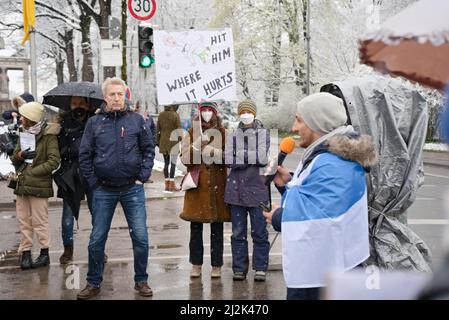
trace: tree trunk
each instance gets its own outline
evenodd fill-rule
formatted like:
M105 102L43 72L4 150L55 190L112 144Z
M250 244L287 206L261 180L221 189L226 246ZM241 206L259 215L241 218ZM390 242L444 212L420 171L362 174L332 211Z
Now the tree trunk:
M101 0L99 1L100 7L100 15L98 23L100 30L100 35L101 39L109 39L110 35L109 34L109 18L111 14L111 4L112 0ZM104 67L104 80L108 77L113 77L116 75L115 71L115 67Z
M57 81L57 85L64 83L64 66L65 62L62 56L61 50L59 48L57 55L55 56L56 70Z
M279 17L282 12L278 11L279 16L272 19L272 25L276 26L271 29L270 39L271 45L271 61L272 63L267 75L266 76L265 102L267 107L277 107L279 100L280 81L281 73L281 58L280 54L281 46L281 34L282 30L279 21ZM276 6L277 1L273 2ZM275 6L273 6L273 10L275 10Z
M83 59L82 70L82 76L81 74L82 81L86 81L93 82L94 80L94 76L93 65L92 61L93 57L91 42L90 33L90 28L92 19L91 16L87 15L81 9L82 13L80 16L81 38L81 43Z
M121 72L122 78L126 83L127 81L127 62L126 57L127 57L126 53L127 37L127 2L126 0L122 0L121 24L121 39L123 44L122 57L122 63Z
M65 50L67 62L67 64L69 72L69 81L72 82L77 82L78 80L78 76L75 61L75 59L73 41L73 29L69 30L65 30L65 34L61 37L65 44Z

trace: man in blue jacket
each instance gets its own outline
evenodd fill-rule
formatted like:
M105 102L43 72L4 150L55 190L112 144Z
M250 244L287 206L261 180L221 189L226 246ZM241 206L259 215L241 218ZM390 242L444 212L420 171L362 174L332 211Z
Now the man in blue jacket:
M125 105L125 95L126 85L120 78L107 78L102 85L105 103L99 113L88 120L81 143L79 156L80 168L89 186L93 191L93 204L92 221L93 227L88 248L89 254L89 261L86 287L77 295L78 299L88 299L97 295L100 291L104 266L104 249L114 212L118 202L122 205L128 224L133 245L135 278L135 288L141 296L152 296L152 291L147 282L148 276L146 269L148 260L149 248L146 219L145 194L143 185L150 177L154 159L154 142L143 117L139 114L132 112Z
M319 299L319 288L324 286L326 275L331 271L345 271L356 267L369 257L368 220L367 191L364 171L376 162L376 154L370 137L357 134L352 127L346 125L347 117L342 99L327 93L316 93L305 98L298 103L292 131L300 135L299 145L306 149L293 176L283 167L279 167L274 181L283 194L281 207L274 206L273 211L264 214L268 223L272 223L275 230L282 231L283 269L287 290L287 299Z

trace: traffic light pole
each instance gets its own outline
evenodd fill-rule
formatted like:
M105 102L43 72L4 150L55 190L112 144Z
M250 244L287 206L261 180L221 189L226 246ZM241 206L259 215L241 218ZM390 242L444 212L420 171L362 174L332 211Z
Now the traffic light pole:
M306 80L306 94L310 96L310 83L311 63L311 55L310 42L311 38L310 33L310 10L311 0L307 0L307 11L306 16L307 22L306 43L307 59Z

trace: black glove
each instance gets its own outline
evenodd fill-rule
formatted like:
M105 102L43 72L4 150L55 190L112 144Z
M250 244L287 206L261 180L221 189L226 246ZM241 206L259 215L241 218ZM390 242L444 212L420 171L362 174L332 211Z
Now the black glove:
M11 156L13 153L15 149L15 147L14 143L10 142L8 142L5 146L5 150L8 156Z
M24 159L34 159L36 156L36 151L31 151L28 149L21 152L21 158Z

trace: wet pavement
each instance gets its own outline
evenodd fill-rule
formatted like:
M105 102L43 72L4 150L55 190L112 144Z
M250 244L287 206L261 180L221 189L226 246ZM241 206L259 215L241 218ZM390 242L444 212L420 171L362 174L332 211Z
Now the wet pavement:
M105 267L104 278L101 294L94 299L209 300L258 300L285 299L286 290L281 268L281 242L280 237L276 240L270 253L269 269L266 282L253 282L254 273L250 272L246 280L238 282L232 280L230 235L231 237L231 223L225 223L224 265L221 279L210 279L210 230L207 225L204 230L205 256L202 278L190 280L189 245L190 224L178 218L183 204L182 192L167 194L162 192L163 180L160 172L153 175L154 182L146 185L148 217L147 221L150 240L150 253L148 269L150 285L154 293L153 298L142 298L134 292L132 245L123 211L119 205L114 217L106 248L109 260ZM22 271L18 266L17 246L20 238L19 229L12 201L13 197L9 194L10 205L0 205L0 299L75 299L77 292L84 287L87 270L87 247L91 228L90 215L85 204L80 214L79 227L76 231L74 261L72 265L59 266L59 257L63 250L60 229L61 207L57 201L53 202L49 210L52 243L50 249L51 267ZM442 206L444 192L449 183L449 169L442 167L426 167L426 182L419 190L416 201L409 210L409 223L412 229L425 240L432 250L435 269L441 264L444 250L442 242L443 235L449 223ZM8 190L0 181L0 195L6 199ZM269 241L273 242L276 232L269 226ZM277 203L280 195L273 193L273 200ZM38 248L32 253L35 258L38 254Z
M210 279L210 251L209 240L210 230L206 225L204 233L205 252L202 278L190 279L189 275L191 266L188 260L188 247L190 227L188 222L181 220L178 216L182 206L182 197L162 200L148 200L147 205L148 217L147 221L150 240L150 255L148 268L149 283L154 293L153 299L178 299L182 300L199 299L285 299L285 286L280 264L280 238L275 242L271 252L270 267L266 282L253 282L253 271L248 274L247 280L239 282L232 281L230 240L231 228L230 223L225 223L224 265L221 279ZM64 249L60 237L60 222L61 208L52 206L49 211L52 242L50 250L51 264L48 268L21 271L18 265L19 258L16 252L19 240L18 225L14 211L3 210L0 214L0 245L4 255L0 257L0 299L75 299L79 287L84 288L87 269L87 248L89 236L91 230L90 217L87 207L83 206L80 214L79 227L75 235L75 249L73 265L59 266L59 257ZM96 299L145 299L134 293L132 245L123 211L119 205L114 217L106 247L109 258L105 268L102 292ZM274 238L276 231L270 230L270 241ZM33 257L38 256L38 251L34 250Z

